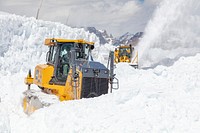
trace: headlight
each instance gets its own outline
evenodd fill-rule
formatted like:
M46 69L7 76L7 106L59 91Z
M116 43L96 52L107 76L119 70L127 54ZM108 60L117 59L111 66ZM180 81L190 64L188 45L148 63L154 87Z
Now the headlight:
M37 69L35 73L35 79L38 80L39 78L39 70Z
M84 69L84 72L87 73L88 71L88 69Z
M109 72L106 70L103 72L106 74Z

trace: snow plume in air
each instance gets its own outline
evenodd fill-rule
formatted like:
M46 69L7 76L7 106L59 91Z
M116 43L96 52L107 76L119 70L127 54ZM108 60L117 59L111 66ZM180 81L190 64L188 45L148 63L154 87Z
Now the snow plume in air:
M163 65L169 66L180 57L183 56L190 56L200 52L200 24L199 26L200 20L200 0L191 0L187 1L183 0L163 0L160 4L156 10L152 18L145 29L145 35L143 39L139 44L140 48L139 47L140 61L140 66L147 67L154 67L160 64Z

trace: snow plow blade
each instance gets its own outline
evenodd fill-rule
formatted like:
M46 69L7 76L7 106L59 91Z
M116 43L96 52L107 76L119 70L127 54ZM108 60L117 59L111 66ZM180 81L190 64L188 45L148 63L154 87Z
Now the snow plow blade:
M47 107L59 101L59 100L56 96L52 95L46 94L40 91L33 90L29 89L31 90L28 90L23 93L24 94L23 103L22 101L23 105L22 104L24 112L28 115L31 115L34 111L44 107Z
M31 114L36 110L43 107L42 103L41 103L37 97L29 97L25 96L23 100L23 109L26 114L29 115Z

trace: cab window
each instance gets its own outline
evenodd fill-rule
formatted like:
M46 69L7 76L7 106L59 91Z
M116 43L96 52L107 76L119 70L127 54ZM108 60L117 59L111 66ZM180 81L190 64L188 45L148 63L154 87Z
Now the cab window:
M47 54L47 62L51 64L54 64L55 62L55 57L57 49L57 46L50 46L49 50Z

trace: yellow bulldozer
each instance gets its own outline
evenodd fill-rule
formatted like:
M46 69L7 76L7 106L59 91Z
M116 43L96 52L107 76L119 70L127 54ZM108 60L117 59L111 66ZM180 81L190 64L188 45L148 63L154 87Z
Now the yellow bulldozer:
M48 106L58 101L74 100L84 98L88 98L95 97L99 96L103 94L107 94L109 89L112 93L112 89L118 89L118 81L115 77L114 70L114 52L110 52L108 68L99 62L95 62L92 57L91 52L94 48L94 42L88 42L81 39L77 40L59 39L51 38L45 40L45 45L49 47L49 50L46 55L46 63L38 65L35 68L33 78L30 70L25 80L25 84L29 87L24 93L23 104L23 108L25 113L30 114L36 110L40 108ZM31 89L31 84L37 85L41 89ZM117 84L117 87L113 87L113 84ZM117 80L114 82L115 78Z
M138 68L138 54L137 50L134 55L133 52L134 54L134 47L131 46L133 45L124 45L120 46L119 45L116 49L115 47L114 56L114 62L117 63L124 62L128 63L132 66L136 68Z

